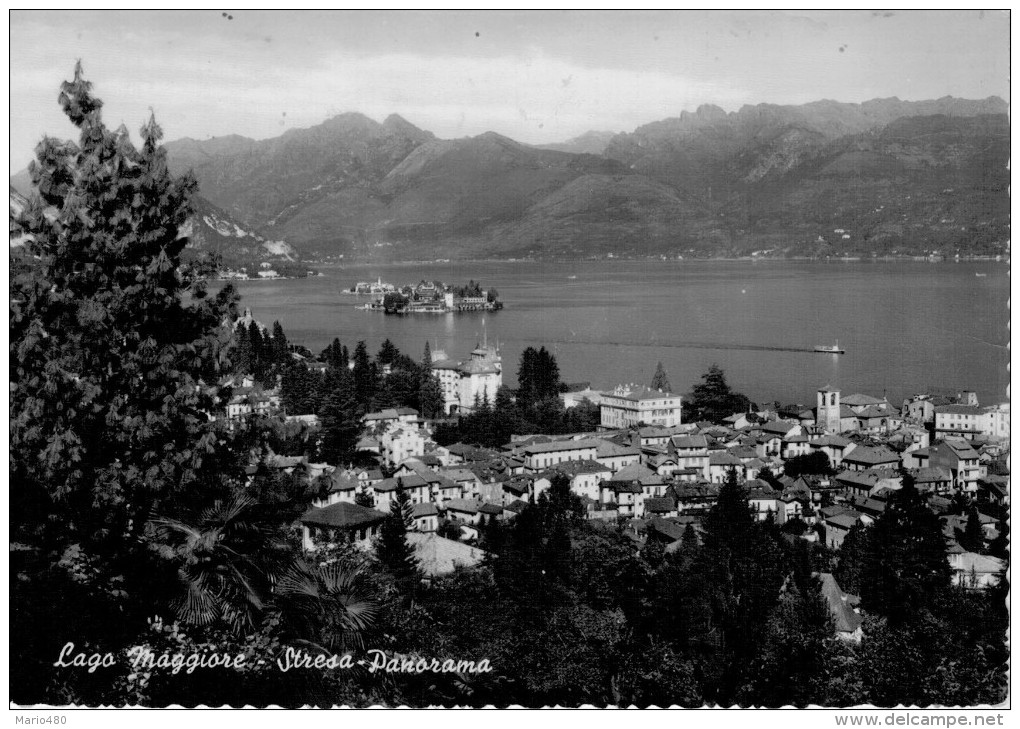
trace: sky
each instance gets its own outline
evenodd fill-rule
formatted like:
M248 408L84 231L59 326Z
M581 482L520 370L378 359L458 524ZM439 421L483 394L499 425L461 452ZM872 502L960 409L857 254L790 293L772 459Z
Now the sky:
M952 96L977 99L997 95L1009 102L1009 17L1006 11L474 11L280 11L10 11L10 171L24 169L43 134L73 139L74 131L56 103L60 82L70 77L77 58L104 104L104 118L111 128L123 122L134 135L152 108L168 140L238 134L259 140L313 125L339 113L356 111L380 121L393 112L445 139L494 131L532 145L559 142L592 130L621 132L710 103L732 112L749 103L797 104L825 98L848 102L895 96L907 101Z

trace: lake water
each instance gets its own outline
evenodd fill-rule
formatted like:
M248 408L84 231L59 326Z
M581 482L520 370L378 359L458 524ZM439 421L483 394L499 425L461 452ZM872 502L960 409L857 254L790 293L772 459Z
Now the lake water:
M713 361L724 369L731 386L754 399L813 404L815 388L828 384L848 393L885 394L893 401L929 388L976 390L982 405L1007 400L1009 266L996 262L927 263L919 262L642 261L565 263L499 262L321 268L325 276L300 280L240 282L238 289L256 317L268 326L278 318L290 339L318 352L337 336L352 349L363 338L373 354L387 336L403 351L419 359L426 341L460 359L485 337L499 343L504 357L504 382L514 384L519 356L525 347L545 345L556 355L564 381L589 381L598 389L629 382L647 384L662 360L674 390L687 393ZM368 298L342 295L339 290L376 278L400 285L425 278L459 284L474 279L497 289L506 309L486 314L391 316L355 309ZM837 356L810 352L813 346L837 341L847 354Z

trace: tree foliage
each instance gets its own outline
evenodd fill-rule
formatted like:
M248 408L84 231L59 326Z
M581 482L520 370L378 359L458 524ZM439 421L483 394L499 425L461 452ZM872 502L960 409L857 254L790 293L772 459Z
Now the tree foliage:
M726 380L723 370L716 364L712 364L707 372L702 375L702 381L694 386L688 402L692 417L686 420L706 420L712 422L721 422L724 418L739 412L746 412L750 406L750 401L745 395L732 391Z
M918 491L911 476L905 472L902 488L894 492L886 508L869 530L864 564L861 573L861 596L863 605L871 612L887 617L894 623L903 622L929 605L950 583L950 569L946 556L946 548L939 519L928 506L926 496Z
M657 365L656 370L650 384L651 389L658 390L665 392L671 392L672 390L666 371L661 361Z

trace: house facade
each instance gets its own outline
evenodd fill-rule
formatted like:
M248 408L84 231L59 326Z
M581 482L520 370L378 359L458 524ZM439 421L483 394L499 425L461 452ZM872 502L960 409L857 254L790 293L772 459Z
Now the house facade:
M640 424L673 427L681 425L681 396L659 390L633 385L620 385L610 392L604 393L599 404L601 427L609 429L629 428Z

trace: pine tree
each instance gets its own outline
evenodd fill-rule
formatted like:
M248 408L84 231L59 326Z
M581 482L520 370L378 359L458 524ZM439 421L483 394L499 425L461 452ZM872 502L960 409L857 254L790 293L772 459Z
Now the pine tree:
M560 388L560 375L558 365L554 356L543 346L539 350L536 357L536 377L537 381L536 398L540 400L558 397Z
M444 402L443 393L438 379L432 368L431 351L426 341L425 351L419 371L418 400L419 407L422 417L429 419L434 419L442 416L444 408Z
M311 414L315 413L318 409L314 395L312 378L315 376L300 362L293 362L283 370L281 376L280 395L284 410L290 415Z
M353 371L355 394L358 404L367 409L372 407L378 384L378 375L375 365L370 361L366 344L363 340L358 342L354 355L354 366Z
M682 552L685 557L691 557L695 555L699 548L699 540L697 534L694 529L692 524L688 523L681 538L681 546Z
M232 432L206 414L223 412L214 382L230 372L231 330L221 323L235 319L236 295L229 286L211 296L204 281L216 271L215 261L186 259L184 230L196 185L191 176L175 177L169 172L160 128L153 117L141 129L141 147L136 149L124 127L111 131L102 123L101 106L78 63L72 80L62 85L58 103L80 133L78 144L43 138L30 169L37 192L17 223L27 233L26 258L10 278L10 451L9 478L11 539L30 548L20 556L11 586L12 612L12 656L25 676L45 677L33 685L30 678L12 679L12 698L21 703L90 703L121 703L105 680L86 697L75 692L87 684L68 673L60 677L60 695L44 691L54 685L52 660L71 633L78 645L100 646L115 653L126 649L145 630L145 616L173 614L177 592L178 542L154 527L153 517L181 520L231 500L242 486L250 446L259 447L255 434ZM195 601L216 598L202 587L191 595Z
M654 390L660 390L664 392L671 392L672 389L666 372L661 361L659 361L650 386Z
M904 472L902 488L893 493L885 510L870 528L865 561L861 577L862 606L869 611L889 617L894 623L905 621L933 602L950 584L950 569L939 519L928 507L925 496L917 490L912 476Z
M216 269L209 263L187 263L181 258L188 240L179 234L191 210L189 201L197 185L191 177L174 178L168 171L161 130L152 117L141 130L142 149L134 149L124 128L111 133L101 121L102 102L94 97L78 63L72 82L63 83L59 103L82 134L78 145L45 137L29 170L42 199L34 198L20 223L29 234L28 251L38 259L11 282L10 343L12 495L27 494L55 518L12 513L12 528L58 526L56 538L96 546L136 538L151 511L171 497L196 489L209 476L216 480L216 429L201 412L216 412L215 391L197 384L200 376L215 378L224 368L229 335L218 326L228 315L235 298L229 287L210 298L203 279ZM44 212L45 205L56 211L52 217Z
M959 540L960 545L968 551L979 553L985 552L985 543L983 531L980 520L980 515L976 507L973 504L969 509L964 531Z
M290 358L288 342L282 326L279 321L274 321L272 339L272 351L273 363L278 366L282 366L289 362Z
M413 523L411 512L412 507L408 494L398 486L396 498L391 502L391 511L382 525L376 548L377 556L394 577L401 581L411 580L417 576L418 564L413 548L408 542L406 535Z
M702 381L693 388L690 400L690 406L696 419L701 419L717 422L734 413L746 411L750 404L748 398L742 394L733 392L726 380L723 370L716 364L712 364L709 369L702 377Z
M837 557L838 562L833 574L842 589L849 593L859 595L862 588L863 571L868 552L869 528L859 523L854 525L844 539L839 549Z
M377 355L376 360L379 365L391 365L400 353L399 351L392 341L387 338L383 343L378 354Z
M710 511L705 521L706 546L717 551L724 550L733 553L740 553L747 547L754 522L746 492L737 479L736 470L731 468L727 473L726 479L721 487L717 501Z
M336 376L336 386L326 397L319 415L322 426L320 456L328 463L335 465L349 462L355 451L358 436L361 430L360 418L364 410L357 401L354 379L350 372L339 372Z
M529 346L522 352L518 370L518 382L517 401L523 407L529 407L538 397L537 370L537 352L534 348Z
M321 358L329 367L339 370L347 369L348 363L346 348L342 346L338 338L334 338L331 344L326 347L321 354Z

